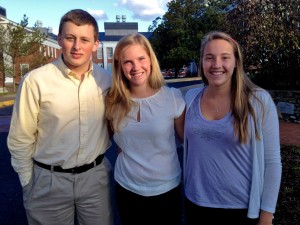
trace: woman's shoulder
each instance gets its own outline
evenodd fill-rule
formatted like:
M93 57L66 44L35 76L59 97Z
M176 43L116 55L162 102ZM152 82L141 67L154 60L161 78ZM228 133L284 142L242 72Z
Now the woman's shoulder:
M187 91L185 95L185 96L189 96L196 95L196 94L200 93L200 91L204 88L202 87L195 87L197 88L192 88L188 90Z
M180 89L174 87L164 86L163 86L162 90L168 94L174 95L176 96L180 95L178 96L182 96L182 93Z
M187 103L188 102L195 98L204 88L205 87L195 87L197 88L192 88L187 91L185 95L185 99Z
M276 110L276 106L274 101L272 97L268 91L264 89L260 88L257 88L252 91L253 96L251 99L252 106L253 106L255 111L257 111L257 114L260 114L267 111L272 110Z
M254 90L253 88L252 94L253 92L253 96L255 96L254 101L255 99L255 98L260 100L262 102L267 102L272 100L272 98L269 92L266 90L262 88L255 88Z

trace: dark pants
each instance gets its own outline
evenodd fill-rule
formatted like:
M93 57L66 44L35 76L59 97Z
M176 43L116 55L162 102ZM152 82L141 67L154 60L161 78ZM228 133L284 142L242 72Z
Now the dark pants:
M168 225L166 224L175 225L182 225L182 194L181 185L163 194L155 196L149 196L147 197L136 194L125 189L117 183L115 189L117 206L121 221L122 225Z
M202 207L195 204L189 201L186 197L184 203L185 212L185 216L187 225L201 225L199 224L214 225L226 224L235 225L257 225L259 219L253 219L247 218L247 209L230 209L214 208Z

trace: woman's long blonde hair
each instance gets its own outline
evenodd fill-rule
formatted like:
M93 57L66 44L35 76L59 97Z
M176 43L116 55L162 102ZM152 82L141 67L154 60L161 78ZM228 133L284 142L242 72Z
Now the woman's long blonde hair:
M156 56L150 43L147 38L143 35L139 33L133 33L125 36L120 40L116 46L113 56L113 73L112 86L106 97L106 108L105 117L109 120L111 127L113 131L118 131L121 123L123 119L127 116L130 111L132 106L134 103L131 98L130 93L129 86L129 82L125 76L122 69L120 59L122 52L129 47L135 45L140 45L146 52L150 58L151 68L151 72L148 81L151 88L156 90L161 88L165 83L164 79L161 73L160 67Z
M253 119L255 127L255 134L257 139L260 139L257 129L256 118L255 112L251 104L250 98L253 97L260 101L253 95L254 89L258 88L247 76L244 70L243 63L243 59L240 45L233 39L230 35L223 32L216 31L212 31L205 36L201 44L200 57L199 72L205 85L209 85L208 81L204 75L203 66L203 60L204 48L210 41L215 40L221 39L227 41L233 48L234 55L236 60L236 67L233 73L231 81L231 104L232 114L234 118L234 130L239 139L240 143L246 143L249 137L250 130L248 126L249 112Z

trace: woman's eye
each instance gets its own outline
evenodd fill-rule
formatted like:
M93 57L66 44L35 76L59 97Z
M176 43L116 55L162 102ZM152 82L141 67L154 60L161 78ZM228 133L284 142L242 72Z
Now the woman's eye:
M227 60L231 58L229 57L223 57L223 60Z
M130 63L130 61L124 61L123 64L125 65Z

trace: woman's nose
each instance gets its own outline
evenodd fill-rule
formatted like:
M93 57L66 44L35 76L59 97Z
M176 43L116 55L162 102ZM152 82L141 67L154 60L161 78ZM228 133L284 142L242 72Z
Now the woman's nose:
M134 61L132 65L132 69L135 70L137 70L140 66L139 62L138 61Z
M220 58L215 58L213 62L213 67L216 68L221 68L222 62Z

